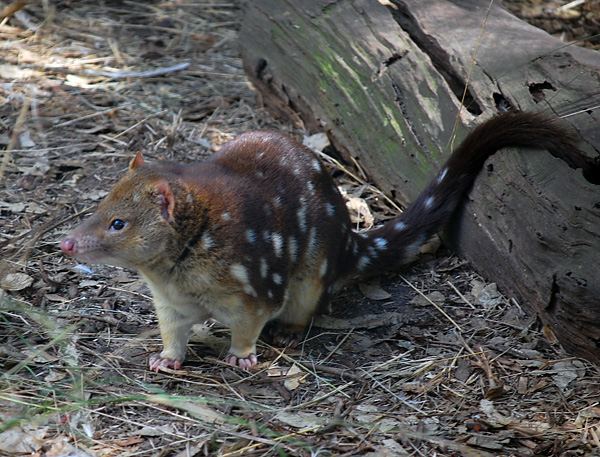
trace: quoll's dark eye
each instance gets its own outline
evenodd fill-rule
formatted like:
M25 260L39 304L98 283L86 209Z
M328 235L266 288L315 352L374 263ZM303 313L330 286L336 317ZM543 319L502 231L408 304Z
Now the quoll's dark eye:
M109 228L114 231L119 231L123 229L127 225L126 222L123 221L119 219L114 219L116 220L112 221Z

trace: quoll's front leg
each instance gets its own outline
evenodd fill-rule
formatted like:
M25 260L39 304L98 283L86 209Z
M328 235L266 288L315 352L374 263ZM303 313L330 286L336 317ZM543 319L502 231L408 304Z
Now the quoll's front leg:
M192 326L199 321L191 316L186 316L172 307L155 301L155 306L159 323L163 347L163 351L150 357L149 364L151 370L157 372L163 368L172 369L179 369L185 358L186 347Z

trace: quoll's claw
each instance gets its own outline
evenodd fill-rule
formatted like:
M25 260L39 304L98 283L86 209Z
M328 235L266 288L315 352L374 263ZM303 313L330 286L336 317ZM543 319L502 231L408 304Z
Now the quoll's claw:
M150 357L149 362L149 366L152 371L159 372L162 368L177 370L181 368L181 361L162 358L161 359L160 354L155 354Z
M281 347L287 347L296 348L298 345L300 337L298 335L282 334L275 335L273 340L275 344Z
M250 368L256 365L258 360L256 354L251 354L246 358L239 358L233 354L229 354L225 359L225 362L230 364L236 366L236 365L245 370L250 370Z

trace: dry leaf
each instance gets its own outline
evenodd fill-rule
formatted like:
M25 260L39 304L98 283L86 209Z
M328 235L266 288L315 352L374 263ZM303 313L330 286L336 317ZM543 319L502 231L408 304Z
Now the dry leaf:
M378 281L377 282L365 283L359 283L359 288L362 294L367 298L374 300L384 300L388 299L392 297L392 295L383 289L380 285Z
M68 302L69 300L57 294L45 294L45 298L49 301L54 302Z
M1 283L1 288L10 291L19 291L25 289L29 287L33 284L34 279L30 276L26 274L22 273L12 273L5 276Z
M286 374L287 376L295 376L292 378L284 380L284 386L290 391L294 390L300 386L300 384L304 383L307 375L306 373L304 376L296 376L293 375L298 375L303 372L296 364L293 364Z
M366 201L362 198L347 195L346 205L349 211L351 220L354 224L363 222L367 229L368 228L372 227L374 223L374 218L368 205Z
M324 421L314 414L297 411L281 411L275 415L275 419L290 426L300 429L310 428L314 428L322 425L323 422Z
M59 442L52 445L45 454L45 457L91 457L91 455L80 449L78 449L68 442L66 438L65 438Z
M23 213L27 205L23 202L9 203L4 201L0 201L0 208L3 208L13 213Z
M173 428L169 425L162 425L160 426L146 426L141 429L137 432L139 435L144 436L153 437L166 435L173 434Z
M222 424L226 422L225 417L220 413L206 406L177 398L177 397L162 395L148 395L145 400L155 403L179 409L188 413L194 417L209 423L215 423Z
M558 344L558 341L553 331L546 325L544 325L543 330L542 328L543 333L551 344Z
M57 382L63 380L66 376L66 372L57 370L50 370L48 374L43 379L47 382Z
M19 136L19 143L22 149L23 148L32 148L36 146L36 144L31 138L31 134L29 130L22 132Z
M324 133L319 133L312 135L308 136L304 136L302 143L310 149L318 151L322 151L329 146L330 146L330 142L328 136Z
M49 427L42 427L34 429L25 427L23 428L16 428L0 433L0 451L10 454L18 454L31 453L40 450L42 446L45 442L44 438Z
M503 296L499 292L495 283L491 283L481 287L482 283L478 281L473 281L477 283L477 284L473 286L471 293L477 300L487 310L491 309L498 305L503 300Z
M480 407L482 411L486 416L491 426L496 427L503 427L510 424L514 422L512 418L504 416L496 410L492 401L483 398L480 402Z
M558 362L553 365L552 370L556 374L553 377L554 382L560 389L564 391L572 381L580 377L584 377L586 372L584 363L579 360L567 360Z

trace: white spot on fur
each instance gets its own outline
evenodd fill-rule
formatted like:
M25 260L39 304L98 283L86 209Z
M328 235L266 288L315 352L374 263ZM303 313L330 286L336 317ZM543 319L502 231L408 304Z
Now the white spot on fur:
M304 199L300 199L302 203L300 208L297 213L298 220L300 228L304 233L307 229L307 209L305 205L305 200L303 203L302 200Z
M317 248L318 241L317 238L317 231L315 227L312 227L310 230L309 235L307 253L309 256L313 255Z
M307 184L307 188L310 194L314 194L315 190L314 183L312 181L308 181Z
M277 257L280 257L282 253L283 245L283 239L281 235L277 233L276 233L272 235L272 239L274 250L275 253Z
M274 284L281 285L282 283L282 276L276 273L272 276Z
M265 258L261 258L260 261L260 273L262 278L264 279L267 277L268 271L268 264Z
M357 234L363 238L367 238L368 236L369 235L365 232L360 232Z
M263 179L265 175L264 174L262 171L258 171L260 172L257 172L257 176L262 179L262 177Z
M324 277L327 271L328 261L329 260L325 259L324 260L321 265L319 271L319 275L322 279Z
M312 165L315 170L319 172L321 171L321 166L318 160L317 159L313 159L312 161Z
M244 291L245 293L254 297L257 297L258 295L256 291L250 284L244 286Z
M448 171L448 169L447 168L443 168L440 172L437 178L437 183L439 184L442 182L446 175Z
M276 207L280 207L282 202L280 196L276 196L273 200L273 202Z
M186 197L187 204L188 203L192 203L194 199L192 194L190 193L188 193Z
M379 238L375 238L374 241L375 247L379 250L383 250L387 249L387 247L388 243L386 239L378 237Z
M273 293L270 289L267 294L269 298L269 299L273 299L274 294Z
M334 216L335 212L335 207L333 204L329 203L326 206L326 211L329 216Z
M248 242L252 243L256 242L256 234L254 230L250 229L249 229L247 230L246 231L246 238Z
M283 303L282 309L286 305L288 301L290 296L290 292L289 289L286 288L284 292Z
M405 229L406 228L406 224L402 221L400 221L395 224L394 229L397 231L401 231Z
M432 208L431 207L435 201L435 198L432 196L431 196L427 198L424 203L426 209Z
M265 230L263 233L263 237L265 241L270 242L271 240L271 232L269 230Z
M265 153L266 152L262 151L257 154L257 158L260 159L264 157Z
M214 242L212 238L208 232L206 232L202 235L201 240L201 247L205 250L209 250L214 244Z
M221 215L221 219L226 221L230 221L232 218L230 213L229 212L225 212Z
M370 256L364 255L360 257L357 264L357 268L361 271L362 271L368 266L371 261L369 257Z
M248 272L247 268L242 265L242 264L237 263L231 265L230 268L231 275L240 282L247 285L249 284L249 279Z
M288 249L290 260L291 263L295 263L297 259L298 248L297 241L295 237L292 236L288 238Z

